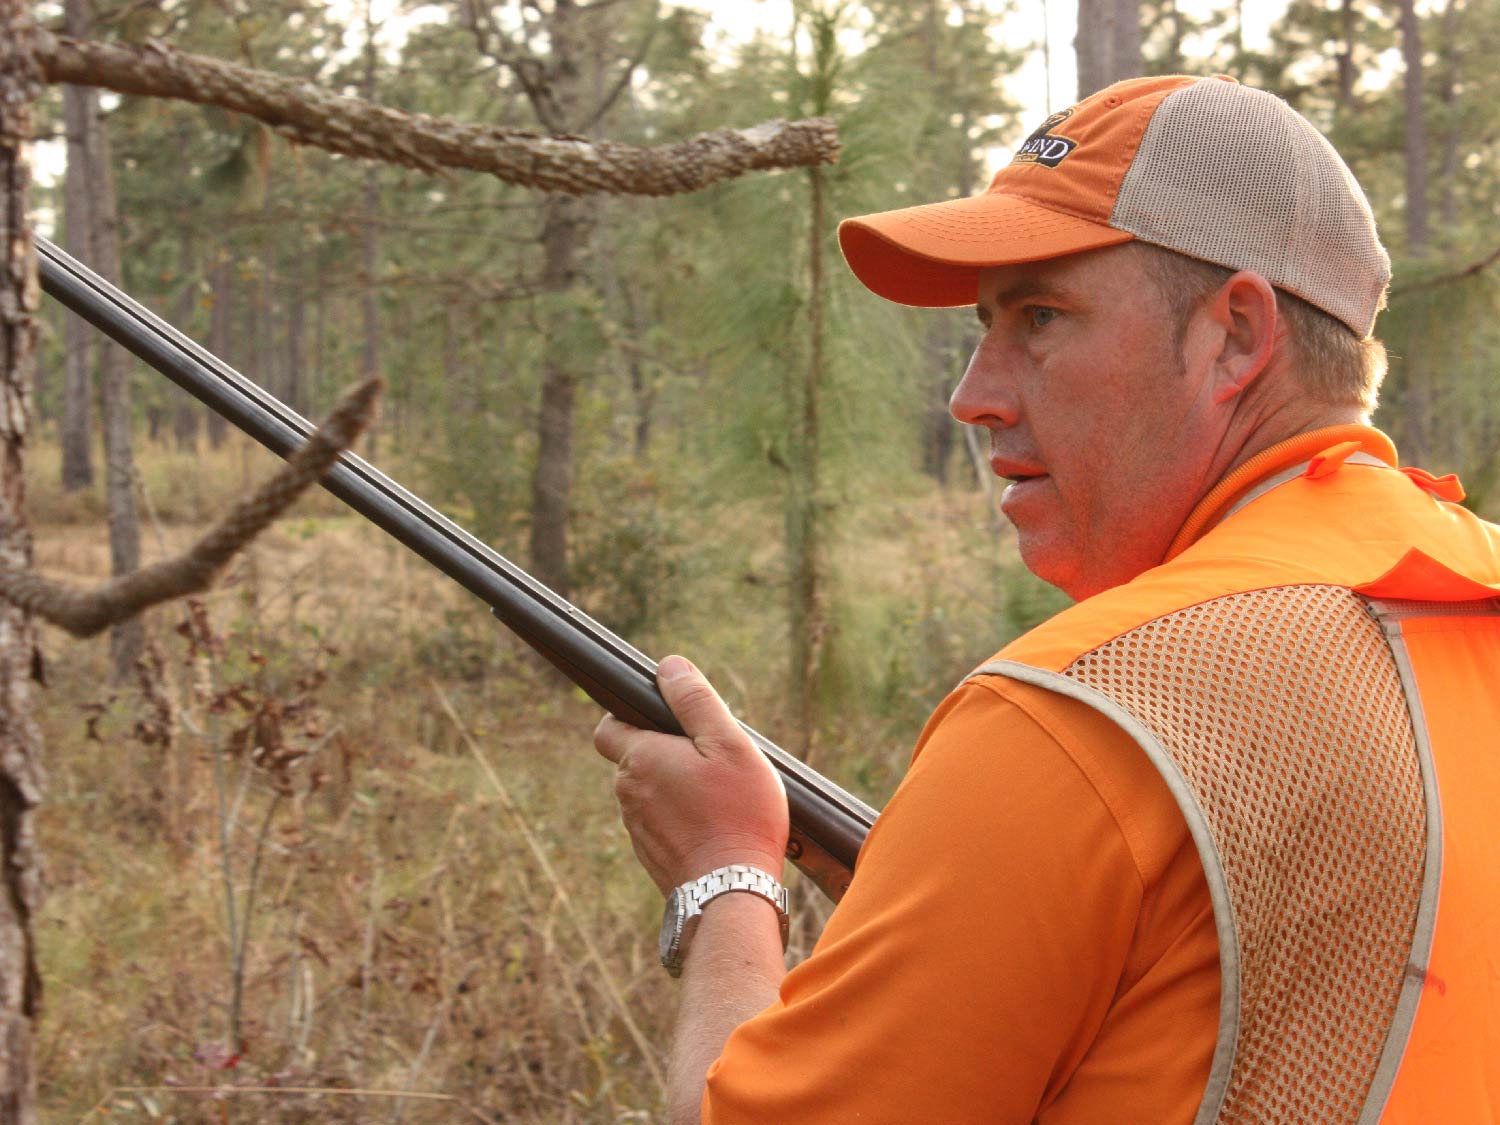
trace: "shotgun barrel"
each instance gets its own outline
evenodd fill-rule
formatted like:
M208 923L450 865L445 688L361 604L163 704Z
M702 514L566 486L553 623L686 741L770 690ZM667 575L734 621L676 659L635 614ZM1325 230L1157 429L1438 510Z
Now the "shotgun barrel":
M683 732L655 685L655 662L359 457L346 450L321 483L331 493L490 606L495 616L609 712L635 725L676 735ZM286 458L311 435L314 425L44 238L37 237L43 290L276 454ZM787 794L791 827L787 856L835 902L847 889L856 856L878 812L747 726L746 732L779 773Z

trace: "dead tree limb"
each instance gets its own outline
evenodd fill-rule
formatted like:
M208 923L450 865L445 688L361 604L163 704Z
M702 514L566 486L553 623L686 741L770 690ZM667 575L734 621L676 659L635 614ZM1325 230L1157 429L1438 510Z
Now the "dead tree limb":
M575 136L551 136L407 112L332 93L314 83L184 52L154 40L142 46L106 44L45 32L39 35L38 59L48 82L97 86L132 95L164 97L215 105L258 119L294 141L345 155L380 160L432 173L447 167L487 172L508 183L574 196L595 193L662 196L697 190L750 171L810 166L835 161L839 148L836 126L826 117L793 122L774 120L744 129L717 129L677 143L645 148Z
M1402 285L1392 286L1389 297L1394 299L1416 291L1435 288L1463 281L1486 271L1500 260L1500 245L1484 256L1455 270L1424 278L1419 278Z
M272 522L311 485L319 480L338 457L371 423L382 386L381 380L368 380L346 393L316 432L288 460L284 467L247 496L240 498L208 533L183 553L88 590L80 590L40 576L33 571L0 567L0 596L79 637L88 637L162 602L206 590L229 560Z

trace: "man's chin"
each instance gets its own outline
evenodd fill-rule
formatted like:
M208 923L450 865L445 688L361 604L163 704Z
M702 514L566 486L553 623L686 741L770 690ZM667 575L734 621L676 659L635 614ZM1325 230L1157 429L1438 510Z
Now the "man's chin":
M1077 563L1067 552L1060 550L1058 544L1047 542L1045 538L1029 532L1020 524L1016 524L1018 536L1018 548L1022 563L1035 577L1055 587L1078 601L1080 595L1073 593L1079 582Z

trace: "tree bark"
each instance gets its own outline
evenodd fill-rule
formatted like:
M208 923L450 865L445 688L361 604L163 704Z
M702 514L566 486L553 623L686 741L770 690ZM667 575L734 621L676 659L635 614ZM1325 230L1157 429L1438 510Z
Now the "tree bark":
M61 432L61 481L64 491L74 491L91 486L94 478L92 442L92 372L97 336L80 317L69 315L64 322L64 398ZM64 116L67 139L67 162L64 184L64 249L79 260L92 263L94 255L90 240L94 220L90 211L88 154L90 133L95 124L97 94L91 89L70 84L63 89ZM89 0L66 0L65 17L70 33L81 36L89 32Z
M226 256L222 256L213 264L210 274L212 301L209 332L210 350L216 356L227 359L231 352L234 291L234 262ZM227 434L227 421L217 412L209 411L207 418L207 432L210 446L216 450L223 445Z
M112 576L122 577L140 569L139 521L134 491L135 472L132 447L131 360L123 348L111 341L100 341L107 516L110 536ZM110 283L123 287L115 190L108 135L100 122L91 133L90 169L93 174L91 191L96 269ZM144 644L144 624L138 617L115 626L110 633L112 672L116 683L131 681Z
M1075 40L1077 96L1080 101L1107 85L1107 18L1111 0L1078 0Z
M284 400L295 411L306 416L309 412L305 386L304 364L305 310L306 289L304 284L305 254L301 248L294 247L289 250L284 290L284 298L286 305L286 328L284 374Z
M361 303L362 336L361 359L361 379L367 380L379 377L380 364L380 335L378 279L379 251L379 219L380 197L377 166L372 163L366 167L362 184L360 237L362 270ZM366 5L366 38L362 87L367 100L373 103L376 56L373 26L370 19L370 6ZM368 456L376 456L375 434L366 437Z
M826 629L822 590L822 523L820 505L820 424L821 386L825 361L824 178L821 169L809 169L808 292L808 361L800 376L791 376L790 474L787 516L791 643L791 697L795 742L792 751L808 763L814 758L819 725L818 686Z
M549 356L544 365L538 426L538 457L533 479L533 513L530 534L530 556L535 574L545 584L566 598L570 588L568 563L569 519L571 503L573 428L577 378L563 357Z
M1400 0L1401 47L1404 63L1404 150L1408 255L1415 258L1426 256L1429 240L1429 229L1426 119L1424 97L1424 68L1420 24L1414 0Z
M569 544L572 489L574 410L578 382L577 357L570 354L557 333L549 333L542 360L537 459L533 474L529 558L539 580L566 596L570 588ZM534 58L512 62L539 122L555 132L565 132L602 118L609 100L585 99L581 61L588 52L577 0L556 0L547 18L548 51L545 64ZM543 260L539 289L555 305L579 283L579 260L592 227L591 212L579 199L554 194L544 202L541 238ZM598 68L603 66L602 51L594 56ZM604 98L616 98L619 87Z
M1404 68L1404 156L1406 200L1406 248L1408 257L1415 261L1425 258L1429 248L1426 123L1421 35L1414 0L1400 0L1400 34ZM1402 453L1417 464L1425 463L1433 451L1433 426L1434 382L1439 376L1425 341L1432 329L1424 304L1418 304L1409 325L1410 334L1402 366Z
M1111 57L1112 69L1107 84L1127 79L1141 76L1143 72L1141 22L1141 0L1113 0L1114 15Z
M558 339L549 337L543 362L538 425L538 450L532 485L532 515L529 547L530 559L539 580L566 597L569 589L569 533L572 481L572 453L577 377L573 360ZM588 232L589 218L578 200L556 195L545 202L542 236L544 259L541 287L545 293L563 295L577 283L577 257Z
M380 329L378 279L379 241L378 230L379 188L374 165L366 169L362 192L361 259L362 268L361 291L361 381L378 377L380 370ZM376 452L374 434L366 437L368 455L374 457Z
M172 323L186 331L191 320L198 291L196 280L197 272L192 241L189 237L189 231L184 224L180 237L178 264L178 276L181 287L172 312ZM173 405L172 428L174 443L178 450L196 452L201 425L201 413L204 408L194 399L185 393L170 396Z
M754 170L807 166L836 160L838 143L834 122L824 118L798 122L770 121L745 129L718 129L675 144L644 148L568 135L550 136L404 112L333 94L316 84L180 52L160 42L138 47L101 44L42 32L40 54L48 81L104 87L132 95L166 97L215 105L256 118L296 142L431 172L447 166L491 173L504 181L546 191L579 194L601 192L658 196L694 191Z
M1355 48L1357 19L1352 0L1341 0L1340 13L1340 42L1336 57L1337 77L1337 107L1341 114L1352 105L1354 85L1357 77L1353 53Z
M1079 0L1075 49L1077 58L1078 96L1080 100L1117 81L1138 76L1142 73L1140 0Z
M1442 160L1439 181L1440 202L1439 209L1441 229L1452 232L1458 221L1457 207L1459 174L1460 116L1458 110L1459 89L1465 53L1461 46L1462 0L1450 0L1442 16L1442 66L1440 95L1444 109L1446 124L1442 142Z
M41 675L41 657L31 615L10 605L0 605L0 1125L32 1125L36 1120L34 1022L39 1012L41 984L36 965L32 924L40 899L40 874L32 821L41 793L41 738L33 719L32 681ZM36 29L27 0L0 0L0 565L29 568L32 561L31 539L25 523L25 454L30 409L27 396L35 361L39 291L35 253L28 222L29 170L22 156L33 135L32 104L42 79L34 55Z

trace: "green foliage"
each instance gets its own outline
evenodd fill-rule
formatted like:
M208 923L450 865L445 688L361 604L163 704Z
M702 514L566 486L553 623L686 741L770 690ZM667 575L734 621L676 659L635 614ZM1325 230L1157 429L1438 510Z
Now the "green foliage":
M871 296L838 264L836 218L982 190L989 157L1020 132L1001 80L1022 61L997 38L994 9L961 0L797 3L793 24L739 45L721 40L708 11L633 1L592 5L584 65L604 85L624 55L642 49L641 68L591 135L649 146L725 126L826 111L839 124L841 160L817 173L825 212L816 232L808 171L751 175L684 198L591 200L572 285L542 292L541 198L486 177L380 170L377 207L367 208L364 164L298 148L222 110L124 97L107 115L118 166L127 288L283 395L299 372L311 414L361 371L364 292L377 292L380 365L390 387L375 460L504 552L524 560L538 442L536 401L550 347L577 371L571 575L581 605L655 655L686 650L768 735L786 738L792 556L784 515L799 466L798 407L812 360L809 258L815 241L826 263L814 503L798 515L821 531L823 766L878 803L891 791L924 714L972 666L1068 602L1022 568L962 463L942 487L923 473L928 407L958 375L973 334L972 313L900 309ZM623 1120L655 1109L655 1095L511 822L503 819L461 735L432 701L434 682L456 698L576 892L657 1038L665 1040L669 995L644 968L655 893L639 885L584 738L592 712L483 612L317 496L234 576L215 608L260 646L265 700L277 696L328 643L326 706L344 724L338 767L316 792L299 791L297 828L267 853L267 926L252 949L246 1008L257 1043L240 1074L394 1086L407 1081L433 1027L429 1078L500 1120ZM1500 7L1464 0L1422 6L1434 248L1424 261L1399 253L1405 230L1402 100L1394 3L1292 0L1265 50L1243 50L1231 11L1144 3L1148 70L1229 71L1278 91L1328 131L1364 182L1397 259L1395 293L1380 326L1394 357L1380 421L1437 469L1463 472L1473 506L1495 515L1500 501L1500 407L1490 389L1500 336L1496 264L1500 159ZM45 705L56 758L46 843L58 873L42 942L51 998L48 1106L72 1120L113 1085L218 1078L192 1051L223 1024L221 922L201 769L206 749L153 759L129 740L139 699L98 700L82 648L65 649L78 670ZM231 5L178 0L118 8L98 32L267 66L352 92L365 80L361 13L297 0ZM405 4L378 36L374 95L391 105L503 126L537 127L515 71L483 55L456 10ZM143 483L171 543L187 536L270 463L238 444L167 451L163 437L140 457ZM81 528L100 519L97 496L60 494L45 426L30 493L49 535L66 539L42 568L86 568ZM545 52L545 2L496 6L501 25ZM368 1106L245 1107L246 1119L363 1120ZM183 407L182 394L152 374L137 381L142 423ZM182 768L183 839L165 842L164 768ZM60 368L61 334L51 311L42 369ZM89 706L108 753L83 736L76 707ZM81 1052L69 1037L98 1025L103 1046ZM55 417L60 397L48 373L37 399ZM224 657L225 676L254 673L243 652ZM361 258L367 224L378 234L373 272ZM174 965L151 935L172 930Z

